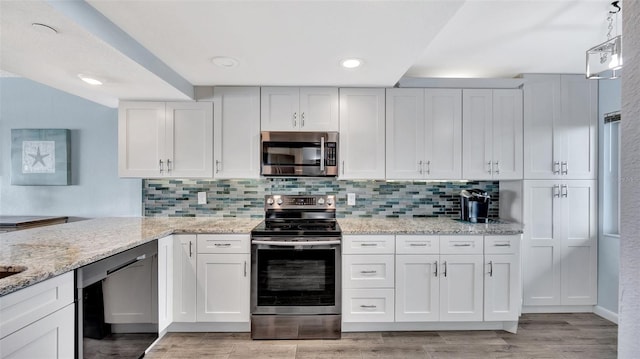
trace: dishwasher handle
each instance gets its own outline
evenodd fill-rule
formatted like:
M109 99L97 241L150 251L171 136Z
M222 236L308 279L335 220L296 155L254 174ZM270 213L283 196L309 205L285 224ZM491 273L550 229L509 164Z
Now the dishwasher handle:
M107 270L107 276L108 276L129 266L139 261L146 259L146 254L143 254L139 256L124 263L113 268Z

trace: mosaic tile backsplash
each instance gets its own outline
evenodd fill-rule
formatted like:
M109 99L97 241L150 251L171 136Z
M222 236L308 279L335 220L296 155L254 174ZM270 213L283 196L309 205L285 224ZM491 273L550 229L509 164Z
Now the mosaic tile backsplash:
M441 182L427 182L343 181L334 179L312 178L275 178L271 179L239 180L154 179L143 180L143 207L145 216L172 217L219 217L264 218L264 194L335 194L337 198L337 214L338 218L353 217L400 217L404 218L419 217L460 217L460 198L459 194L462 189L477 188L487 191L491 197L489 217L498 218L499 181ZM197 203L197 192L207 192L207 204L201 205ZM356 206L348 206L346 200L347 193L356 193Z

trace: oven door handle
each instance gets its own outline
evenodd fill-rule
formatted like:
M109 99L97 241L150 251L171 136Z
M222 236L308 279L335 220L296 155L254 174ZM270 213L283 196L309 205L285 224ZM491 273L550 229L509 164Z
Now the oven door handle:
M268 245L273 246L293 247L306 246L334 245L342 244L340 240L316 241L268 241L252 240L252 244Z

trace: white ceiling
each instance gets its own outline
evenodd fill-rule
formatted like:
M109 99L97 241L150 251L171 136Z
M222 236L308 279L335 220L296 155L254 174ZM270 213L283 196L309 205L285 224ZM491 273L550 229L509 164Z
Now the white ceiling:
M117 106L118 99L185 100L193 96L192 87L200 85L393 86L402 76L437 77L510 78L522 73L584 73L585 50L606 39L606 14L610 7L608 0L529 0L317 1L309 0L287 1L204 1L155 0L21 1L0 0L0 70L22 76L111 107ZM239 60L239 66L232 68L217 67L209 61L216 56L229 56ZM349 56L364 59L362 68L347 70L340 67L339 61ZM76 77L80 72L104 79L104 86L93 87L82 82ZM56 35L33 30L33 22L44 23L58 30Z

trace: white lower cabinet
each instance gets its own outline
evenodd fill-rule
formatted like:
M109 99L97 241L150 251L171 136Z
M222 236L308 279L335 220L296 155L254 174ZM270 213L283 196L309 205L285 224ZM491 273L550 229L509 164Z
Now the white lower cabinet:
M174 288L173 293L173 319L177 322L196 322L196 290L197 286L196 277L197 239L196 234L185 234L183 235L174 235L174 250L173 273L174 279L173 284Z
M0 298L0 309L2 316L0 323L0 358L6 359L39 358L74 358L75 344L74 272L64 274L7 295Z
M440 317L439 300L439 275L438 270L439 264L439 255L417 255L396 255L396 306L395 310L396 314L396 321L401 322L414 322L439 321Z
M197 289L197 303L196 320L203 322L248 322L250 315L249 311L250 277L248 272L250 265L250 254L198 254L197 271L198 284Z
M483 321L483 257L480 253L479 255L441 255L440 293L439 297L440 301L440 321L450 322L451 321Z
M343 322L394 322L394 289L356 289L350 288L343 291Z

